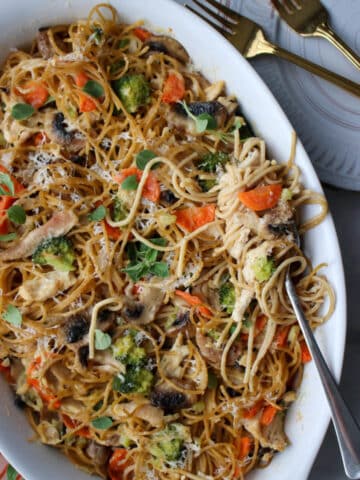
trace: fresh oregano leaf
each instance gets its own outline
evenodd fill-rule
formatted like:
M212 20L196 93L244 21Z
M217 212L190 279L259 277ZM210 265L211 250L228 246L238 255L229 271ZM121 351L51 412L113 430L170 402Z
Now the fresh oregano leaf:
M107 209L102 205L101 205L98 207L92 212L88 215L88 220L91 221L97 222L102 220L106 217Z
M14 184L9 175L5 173L1 172L0 173L0 195L13 196L15 195L15 189ZM5 187L7 188L5 190L4 186Z
M169 275L169 271L168 264L165 262L155 262L150 268L150 273L159 277L164 278L168 276Z
M117 45L117 48L121 48L120 49L124 48L129 45L130 41L130 39L129 38L125 38L121 40L120 40Z
M97 99L104 96L104 89L101 84L97 82L94 80L88 80L84 87L83 86L83 91L92 97Z
M18 103L13 106L12 111L11 113L13 118L17 120L24 120L30 117L34 114L35 110L33 106L29 104L23 103Z
M109 417L104 417L99 417L91 421L93 427L97 429L104 430L108 429L109 428L113 425L113 420Z
M22 323L22 317L21 313L18 308L14 306L9 304L6 310L3 314L3 319L9 323L17 327L20 327Z
M148 162L157 156L153 151L145 149L137 154L136 157L136 165L140 170L144 170ZM156 164L154 165L153 165L152 169L156 168Z
M111 336L109 334L105 333L98 329L96 329L95 332L95 346L96 350L105 350L111 346L112 340Z
M8 242L13 240L17 238L17 234L14 232L12 232L12 233L0 235L0 242Z
M9 219L9 220L18 225L23 225L26 221L26 213L23 207L19 205L12 205L7 211L7 215Z
M129 191L132 190L136 190L138 186L138 182L137 177L136 175L131 175L124 179L124 180L121 184L122 189Z

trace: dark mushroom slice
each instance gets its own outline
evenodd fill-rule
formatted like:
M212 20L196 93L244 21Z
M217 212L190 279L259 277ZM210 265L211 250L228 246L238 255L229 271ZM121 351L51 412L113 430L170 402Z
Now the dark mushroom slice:
M226 108L219 101L213 101L209 102L192 102L187 105L189 110L195 117L205 113L215 118L217 124L217 128L221 128L225 125L228 115ZM194 131L194 122L187 114L183 106L179 103L176 103L171 109L168 115L169 124L181 129L185 129L190 131Z
M127 301L120 314L130 323L139 325L143 325L153 322L157 312L161 306L165 294L161 289L150 285L141 287L138 301Z
M127 303L123 310L122 311L122 315L126 318L124 319L130 320L139 319L139 318L142 314L144 310L145 306L139 302L134 302L130 303Z
M88 333L89 327L89 322L84 316L80 315L74 315L68 320L64 328L66 339L68 343L75 343L79 341Z
M196 395L193 395L178 391L174 389L169 385L165 384L162 384L155 387L150 396L150 401L153 406L160 408L164 411L165 415L175 413L184 408L189 408L192 404L196 402Z
M149 52L160 52L175 58L184 64L188 63L190 59L189 55L185 49L178 41L171 37L162 35L153 35L145 41L145 45L149 47Z
M167 189L167 190L162 191L160 195L160 201L165 203L171 205L175 203L179 200L174 194L171 190Z
M86 368L88 367L89 351L89 347L88 345L84 345L80 347L78 351L78 355L79 361L82 367Z
M77 152L83 148L84 148L86 142L84 137L79 131L73 130L69 130L63 113L59 112L55 114L52 122L52 126L51 130L49 134L52 140L65 148L70 152Z
M107 462L111 452L110 448L99 444L92 440L86 448L86 453L88 457L92 460L94 464L98 466L105 465Z
M195 334L195 328L193 324L191 324L190 317L190 310L179 311L176 318L169 329L167 329L166 334L171 337L176 337L180 333L182 333L189 337L193 337Z
M263 215L262 220L263 224L266 225L269 232L276 237L284 236L288 236L292 239L296 238L297 231L297 227L294 218L293 219L294 212L288 202L280 200L276 206Z
M51 44L48 34L48 28L41 28L38 32L36 38L36 40L37 48L39 52L44 59L48 59L52 57L54 53L54 50Z
M71 155L69 159L71 162L82 167L85 167L87 163L87 156L85 155L78 155L74 154L76 155Z
M198 346L199 350L201 354L207 361L214 368L219 370L221 366L221 360L223 352L223 346L217 346L214 341L211 337L203 334L200 329L197 329L196 334L196 342ZM242 353L243 349L241 342L234 342L231 347L228 353L226 361L226 366L234 366L239 359Z

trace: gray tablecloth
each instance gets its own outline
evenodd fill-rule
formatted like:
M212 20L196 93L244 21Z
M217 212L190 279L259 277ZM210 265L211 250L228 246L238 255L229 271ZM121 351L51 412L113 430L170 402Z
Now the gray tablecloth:
M344 365L341 384L341 390L356 418L360 421L360 386L358 370L360 363L360 300L359 296L360 272L360 248L358 242L360 238L360 194L356 192L344 191L331 186L323 185L335 223L343 256L346 278L348 302L348 329ZM333 427L330 426L308 480L342 480L346 478L344 473ZM264 71L261 67L262 58L253 60L253 65L260 74L264 76ZM253 0L233 0L234 6L239 7L239 2L253 2ZM186 2L180 0L175 0L182 4ZM359 152L360 150L360 137L359 139ZM230 1L225 2L229 5Z

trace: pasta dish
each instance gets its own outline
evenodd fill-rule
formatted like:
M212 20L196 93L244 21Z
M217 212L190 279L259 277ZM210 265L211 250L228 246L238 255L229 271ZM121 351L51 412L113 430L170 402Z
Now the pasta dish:
M313 328L327 320L334 309L334 295L327 280L296 245L296 237L319 224L327 214L326 199L302 186L299 168L294 164L295 138L288 163L272 160L263 140L255 135L243 114L238 100L227 92L224 81L209 82L192 64L186 49L173 37L145 29L141 21L130 25L120 22L113 7L101 3L92 9L87 19L40 29L29 52L12 49L0 72L0 302L0 370L13 388L15 405L24 409L39 441L62 450L80 469L110 480L155 479L243 479L250 470L267 466L289 443L284 427L287 409L294 402L305 364L311 359L283 286L289 267L308 320ZM301 223L300 210L306 204L317 204L319 214Z

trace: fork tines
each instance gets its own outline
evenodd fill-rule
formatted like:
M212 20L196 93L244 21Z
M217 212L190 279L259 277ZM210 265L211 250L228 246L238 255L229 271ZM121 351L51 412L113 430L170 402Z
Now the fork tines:
M222 34L227 34L232 33L232 28L239 22L240 16L235 12L231 10L227 7L223 5L216 0L192 0L192 2L199 7L201 11L193 9L189 4L185 5L187 8L195 13L208 23L209 23ZM206 17L200 12L202 11L209 15ZM213 22L214 19L218 23ZM217 13L220 12L221 14Z
M296 12L296 10L301 10L302 6L300 0L271 0L271 2L277 10L281 10L286 12L286 13L290 15Z

